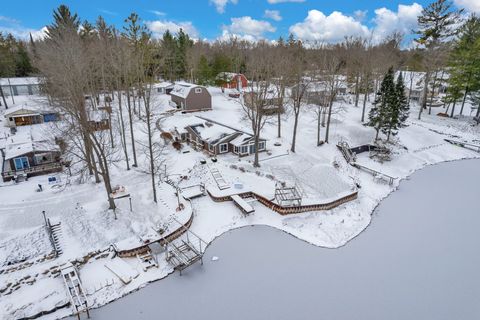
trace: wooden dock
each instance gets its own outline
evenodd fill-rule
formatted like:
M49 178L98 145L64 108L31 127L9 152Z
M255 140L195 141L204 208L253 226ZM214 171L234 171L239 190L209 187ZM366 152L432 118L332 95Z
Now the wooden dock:
M88 318L90 318L89 312L88 301L84 290L81 283L79 276L75 267L70 263L61 269L61 273L67 290L74 313L80 320L80 313L85 312L87 313Z

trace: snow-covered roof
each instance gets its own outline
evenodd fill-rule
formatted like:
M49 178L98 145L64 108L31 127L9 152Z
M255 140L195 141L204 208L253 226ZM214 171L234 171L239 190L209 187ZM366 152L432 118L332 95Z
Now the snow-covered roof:
M36 77L16 77L14 78L0 78L0 85L4 86L13 85L38 85L40 82L40 78Z
M31 104L27 105L26 103L21 105L16 105L12 107L10 107L5 111L4 116L6 117L14 113L21 111L22 116L33 115L38 115L48 113L52 113L55 111L49 110L44 106L46 105L35 104Z
M153 84L153 88L165 88L174 87L174 84L170 82L159 82L161 83L157 83Z
M231 144L235 146L239 146L249 142L253 137L254 136L244 133L242 133L242 134L238 136L230 142ZM265 139L260 138L261 141L264 141Z
M237 133L237 131L231 129L223 126L207 122L205 122L198 124L189 126L193 131L197 133L200 138L204 141L212 145L215 145L219 143Z
M9 136L6 140L5 147L5 160L9 160L28 153L35 152L48 152L59 151L58 145L52 143L39 136L38 132L33 129L29 130L20 130L14 135Z
M224 80L228 82L232 81L236 76L243 76L243 75L239 73L227 72L220 72L216 77L217 80Z
M203 87L195 84L184 82L176 82L171 93L171 94L185 99L188 95L189 94L191 89L193 88L200 87L205 88Z

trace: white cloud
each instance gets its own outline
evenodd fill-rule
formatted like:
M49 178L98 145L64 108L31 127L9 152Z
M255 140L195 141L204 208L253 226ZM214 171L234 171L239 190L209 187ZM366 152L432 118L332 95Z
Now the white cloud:
M478 0L454 0L455 5L458 7L463 8L470 12L475 13L480 13L480 1Z
M215 5L216 9L218 13L222 14L225 12L225 8L228 3L237 4L238 2L238 0L210 0L210 3L214 5Z
M420 14L421 16L422 6L417 3L413 3L412 5L399 5L396 13L384 7L375 10L376 15L374 19L375 26L372 32L373 34L373 39L378 41L384 38L394 32L400 32L406 34L410 34L412 30L417 27L417 19Z
M269 22L261 20L257 20L253 19L249 16L243 16L245 17L231 18L231 24L227 26L223 26L223 32L222 37L230 35L235 35L239 38L245 38L256 40L263 38L264 34L270 32L275 32L276 28L272 26Z
M341 42L346 36L368 36L370 32L368 28L357 21L353 17L347 16L340 12L336 11L327 16L319 10L310 10L304 21L293 25L289 29L290 32L299 39L310 41Z
M151 10L148 12L155 14L157 16L164 16L167 14L164 12L159 11L155 10Z
M282 16L281 16L279 11L277 10L270 10L266 9L264 13L264 17L267 18L271 19L275 21L280 21L282 20Z
M369 10L356 10L354 13L354 17L356 21L362 22L364 21L367 15L368 11Z
M187 33L190 37L194 39L198 39L199 33L192 23L192 22L188 21L182 22L177 22L165 20L156 20L154 21L145 21L147 28L152 32L154 37L158 38L162 37L164 33L168 30L173 34L178 33L180 29Z
M297 3L305 2L307 0L267 0L267 2L271 4L284 3L290 2Z
M0 16L0 32L12 34L14 37L19 38L24 40L28 40L31 33L34 40L43 38L45 35L46 27L39 29L35 29L26 27L22 25L20 21L10 17L4 16Z

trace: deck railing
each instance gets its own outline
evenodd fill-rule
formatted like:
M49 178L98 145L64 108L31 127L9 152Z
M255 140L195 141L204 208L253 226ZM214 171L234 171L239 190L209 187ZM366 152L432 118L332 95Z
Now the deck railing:
M11 178L16 175L23 174L27 174L27 176L34 175L41 173L56 172L61 170L62 168L62 164L60 163L54 162L56 163L49 163L35 166L27 168L20 170L7 170L3 172L2 173L2 178L7 179Z

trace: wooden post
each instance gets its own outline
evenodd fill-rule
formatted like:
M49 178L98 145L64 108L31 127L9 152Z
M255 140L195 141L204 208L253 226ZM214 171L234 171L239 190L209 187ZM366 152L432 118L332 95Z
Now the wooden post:
M47 222L45 211L43 209L42 213L45 223L46 227L48 225Z
M129 201L130 209L131 213L133 211L132 208L132 202L131 197L129 197Z

